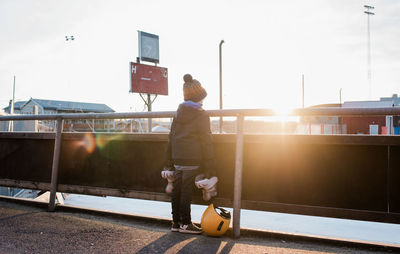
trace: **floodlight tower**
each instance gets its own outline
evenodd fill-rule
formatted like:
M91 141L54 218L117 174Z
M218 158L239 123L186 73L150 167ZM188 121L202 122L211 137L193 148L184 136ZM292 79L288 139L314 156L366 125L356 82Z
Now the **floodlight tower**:
M74 36L65 36L66 41L71 41L75 40Z
M364 13L367 14L367 41L368 39L367 46L367 63L368 67L367 76L369 84L369 96L371 100L371 91L372 87L371 70L371 52L370 33L370 17L371 15L375 15L375 13L370 10L373 10L374 8L373 6L365 5L364 6L365 9Z

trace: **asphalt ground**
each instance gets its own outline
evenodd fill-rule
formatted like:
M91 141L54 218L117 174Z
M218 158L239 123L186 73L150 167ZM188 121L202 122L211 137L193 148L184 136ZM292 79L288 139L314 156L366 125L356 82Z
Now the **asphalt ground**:
M108 213L106 212L85 210L68 207L57 207L56 212L47 212L46 204L42 203L23 202L0 198L0 253L188 253L192 254L199 253L337 253L400 253L400 249L388 246L380 246L362 243L353 243L330 240L325 240L262 232L242 231L240 239L234 239L230 230L226 236L218 238L201 235L192 235L170 232L169 222L161 219Z

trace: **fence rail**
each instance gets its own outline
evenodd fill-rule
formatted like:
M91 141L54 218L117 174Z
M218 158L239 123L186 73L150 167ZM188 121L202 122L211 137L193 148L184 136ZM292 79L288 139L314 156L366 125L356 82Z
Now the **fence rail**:
M38 115L16 115L0 116L0 121L19 120L36 120L79 119L111 119L144 118L170 118L175 115L175 111L162 111L160 112L138 112L116 113L79 113L57 114L48 115L44 114ZM313 108L295 109L287 113L288 116L375 116L396 115L400 115L400 107L378 108L338 108L322 107L320 108ZM227 109L223 110L207 110L209 116L214 117L222 116L225 117L235 117L239 115L248 116L279 116L279 113L271 109Z
M117 113L61 114L51 115L18 115L0 116L0 121L37 120L56 120L57 126L54 138L54 145L51 174L49 211L54 211L55 207L55 197L58 187L58 172L63 136L63 121L67 119L115 119L138 118L170 118L175 115L175 111L167 111L163 112L151 112ZM233 229L235 238L240 236L240 210L242 207L242 184L245 138L243 131L243 124L245 117L256 116L279 116L276 112L270 109L232 109L230 110L211 110L207 111L210 117L237 117L236 129L234 154L235 152L233 198ZM369 116L400 115L400 108L391 107L393 108L376 108L372 109L358 108L318 108L296 109L289 113L288 116ZM391 196L400 192L396 186L392 193L389 190L393 184L398 183L392 181L391 178L400 174L396 171L393 171L394 167L393 163L397 163L398 159L393 159L399 152L399 146L398 137L391 136L380 142L378 145L387 147L387 155L385 164L387 168L382 168L386 173L386 188L385 193L387 200L387 204L392 199L396 200L399 198ZM289 204L280 204L264 202L258 202L255 200L244 202L250 206L256 206L265 207L262 209L275 209L278 211L292 211ZM390 216L391 221L399 223L400 213L392 212L388 209L387 211L370 211L378 217ZM339 209L345 218L347 213L351 213L351 209ZM310 207L298 205L292 205L299 210L306 210ZM65 185L61 185L63 190L80 190ZM103 193L107 191L90 188L92 193L100 192ZM361 149L360 155L370 154ZM0 181L1 182L7 181L16 184L11 179ZM363 213L363 217L369 211L356 211ZM325 210L320 207L319 210L323 215ZM0 138L10 138L10 136L4 135ZM148 199L152 194L146 194ZM131 198L136 195L130 194ZM337 153L341 151L332 150ZM226 199L224 203L229 203ZM367 143L372 141L368 139ZM379 152L386 151L385 149ZM361 160L365 158L358 158ZM346 216L349 218L353 216Z

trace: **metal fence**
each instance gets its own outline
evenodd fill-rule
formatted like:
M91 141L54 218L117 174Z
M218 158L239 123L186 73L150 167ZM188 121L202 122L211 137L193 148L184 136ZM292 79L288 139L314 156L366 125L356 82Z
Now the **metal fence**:
M70 114L44 115L22 115L0 116L0 121L42 120L52 120L56 121L56 129L54 139L54 147L52 163L51 182L50 192L49 211L54 211L55 207L55 201L57 189L58 172L63 131L63 121L74 119L127 119L150 118L172 118L175 114L174 110L164 112L150 112L128 113ZM242 178L243 162L244 140L244 133L243 126L246 117L250 117L259 116L263 117L268 116L278 116L273 110L267 109L234 109L230 110L211 110L207 111L210 117L232 117L236 118L236 131L235 140L236 144L235 153L234 176L233 201L233 228L235 237L240 237L240 215L242 191ZM305 109L295 109L288 115L295 116L377 116L400 115L400 108L376 108L372 109L358 108L309 108Z

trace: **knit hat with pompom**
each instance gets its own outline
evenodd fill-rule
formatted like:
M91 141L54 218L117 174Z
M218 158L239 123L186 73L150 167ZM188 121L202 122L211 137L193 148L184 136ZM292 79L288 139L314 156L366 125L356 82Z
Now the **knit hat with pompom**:
M204 99L207 95L207 94L206 90L202 87L200 82L195 79L194 80L190 74L185 74L183 78L184 80L183 89L184 99L185 101L189 101L198 102Z

